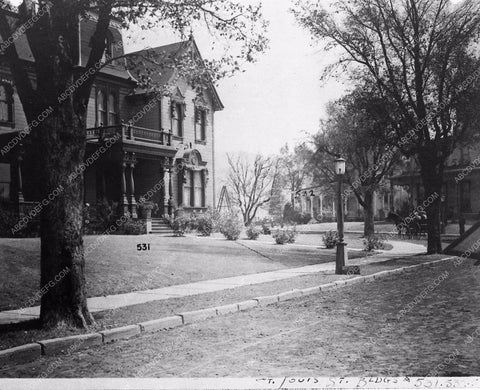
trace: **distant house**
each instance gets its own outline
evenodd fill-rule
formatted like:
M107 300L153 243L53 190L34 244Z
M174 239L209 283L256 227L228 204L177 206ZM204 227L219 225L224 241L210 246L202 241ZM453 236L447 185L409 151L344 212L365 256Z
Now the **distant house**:
M478 145L458 146L447 161L444 178L441 201L441 216L444 222L458 221L462 217L470 221L480 220L480 197L475 195L480 194L480 153ZM404 215L408 215L424 202L431 194L425 195L419 168L414 158L404 158L392 171L390 175L386 178L383 190L375 193L374 202L375 220L384 220L390 211ZM294 194L296 207L300 211L311 216L317 220L332 220L335 216L336 193L333 188L311 187L307 186ZM363 210L354 195L349 195L345 200L345 216L347 220L363 220Z
M480 216L480 176L480 157L478 145L458 146L449 158L446 165L444 176L441 203L442 201L442 216L444 220L457 220L463 216L465 218L469 220L478 220ZM395 172L390 179L395 186L403 188L409 193L408 201L412 209L420 205L430 194L425 195L418 165L414 159L405 160L403 167Z
M214 113L223 109L223 105L213 85L199 92L178 75L175 69L159 69L151 75L153 81L164 87L165 93L155 94L139 88L135 77L136 73L131 61L119 59L106 66L97 77L92 91L88 108L86 139L87 137L84 203L94 204L103 200L118 205L119 214L130 214L134 217L141 217L139 202L146 200L158 205L155 217L171 216L178 210L202 212L209 207L215 207L214 148ZM24 155L21 145L16 146L0 156L0 200L23 214L39 200L36 194L37 184L30 168L35 164ZM5 64L0 64L0 150L28 126L9 71ZM89 43L95 27L95 15L81 21L79 31L79 52L78 76L83 75L90 50ZM195 41L192 36L189 40L155 48L152 51L173 57L188 54L201 58ZM108 35L105 59L114 58L124 54L120 24L112 21ZM25 37L21 36L16 42L21 58L33 65L33 58ZM106 151L90 165L88 160L102 145ZM15 17L14 13L6 11L9 17Z

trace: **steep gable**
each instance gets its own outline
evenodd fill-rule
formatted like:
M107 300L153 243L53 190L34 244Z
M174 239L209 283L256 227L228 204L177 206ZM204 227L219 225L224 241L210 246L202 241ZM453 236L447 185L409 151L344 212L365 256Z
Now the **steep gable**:
M192 50L195 56L202 60L202 58L195 40L191 37L188 41L182 41L171 44L143 50L131 53L132 57L126 60L134 79L136 74L141 74L144 70L141 65L137 65L142 61L143 56L146 61L150 60L152 64L148 66L154 69L154 61L158 61L162 60L167 61L173 60L186 54ZM173 66L159 66L159 71L153 71L149 76L153 84L163 87L172 87L175 94L176 80L178 74ZM217 111L223 110L224 107L213 83L209 83L207 90L213 103L214 110ZM149 93L146 89L138 88L135 93L138 95Z

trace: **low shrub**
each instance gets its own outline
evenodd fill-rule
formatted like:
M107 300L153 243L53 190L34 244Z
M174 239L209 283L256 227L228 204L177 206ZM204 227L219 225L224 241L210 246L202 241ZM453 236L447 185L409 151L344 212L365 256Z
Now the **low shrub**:
M99 202L93 205L86 204L83 209L84 229L84 234L102 234L112 226L114 226L117 219L117 215L116 211L117 207L116 204L103 201L104 202Z
M338 234L336 231L327 231L322 237L323 242L325 246L327 249L331 249L335 247L339 239Z
M10 208L9 205L0 205L0 237L7 238L28 238L39 237L40 227L40 222L38 217L33 219L28 219L26 223L22 223L22 219L17 215L17 213ZM17 226L22 228L14 232L13 230Z
M380 249L384 249L385 245L384 244L385 240L380 236L375 235L372 235L365 237L363 241L364 249L365 251L370 252L374 250Z
M146 225L144 221L140 220L128 219L127 221L122 224L118 230L119 234L126 235L142 235L147 233L146 229Z
M248 239L253 240L257 240L261 233L260 229L257 227L253 225L251 225L247 228L246 232Z
M272 233L272 236L277 244L282 245L292 243L294 243L296 239L297 233L295 229L278 229Z
M214 221L212 216L208 214L203 214L196 218L196 229L200 235L205 236L210 236L212 233L214 229Z
M185 236L187 229L189 229L191 222L191 218L184 216L179 216L175 217L166 217L166 219L171 229L174 231L174 235L177 237L181 237Z
M222 218L220 224L220 232L224 235L227 240L236 241L240 236L243 225L236 215L232 214Z

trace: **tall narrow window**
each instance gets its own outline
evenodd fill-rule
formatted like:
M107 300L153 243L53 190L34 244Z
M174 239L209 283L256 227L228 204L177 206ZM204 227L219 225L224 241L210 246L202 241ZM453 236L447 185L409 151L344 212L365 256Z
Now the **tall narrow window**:
M13 95L12 90L10 86L5 84L0 84L0 122L7 123L13 123Z
M197 171L193 173L195 173L194 180L194 206L197 207L204 207L203 196L204 185L203 184L203 172L201 171Z
M97 125L100 126L106 126L107 124L107 114L105 98L105 93L101 90L100 90L97 95Z
M187 170L185 173L185 180L183 188L183 204L188 207L191 206L192 200L193 200L191 195L192 189L192 178L191 171Z
M207 125L207 110L203 108L196 108L195 117L195 139L198 141L205 141L206 139Z
M108 109L108 125L114 125L118 123L117 104L117 97L114 93L110 93L108 96L108 101L107 105Z
M102 127L100 126L114 125L118 124L119 120L118 110L118 106L119 96L118 91L110 89L103 88L98 90L97 95L96 107L97 115L97 126Z
M184 117L184 107L182 103L175 103L176 129L176 135L179 137L183 137Z

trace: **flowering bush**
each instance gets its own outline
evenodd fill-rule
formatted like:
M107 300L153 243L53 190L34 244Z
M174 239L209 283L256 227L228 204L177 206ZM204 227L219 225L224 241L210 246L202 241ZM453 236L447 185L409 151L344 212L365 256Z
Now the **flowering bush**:
M335 247L339 239L338 234L336 231L327 231L322 237L323 242L325 246L327 249L331 249Z
M289 230L291 229L279 229L273 232L272 236L277 244L282 245L286 243L294 243L296 239L297 233L295 229Z
M230 213L230 215L223 217L219 223L220 227L220 232L229 240L234 241L238 239L240 235L243 225L236 215Z
M260 236L261 232L259 228L253 225L251 225L247 228L246 232L247 236L250 240L258 240L256 239Z

